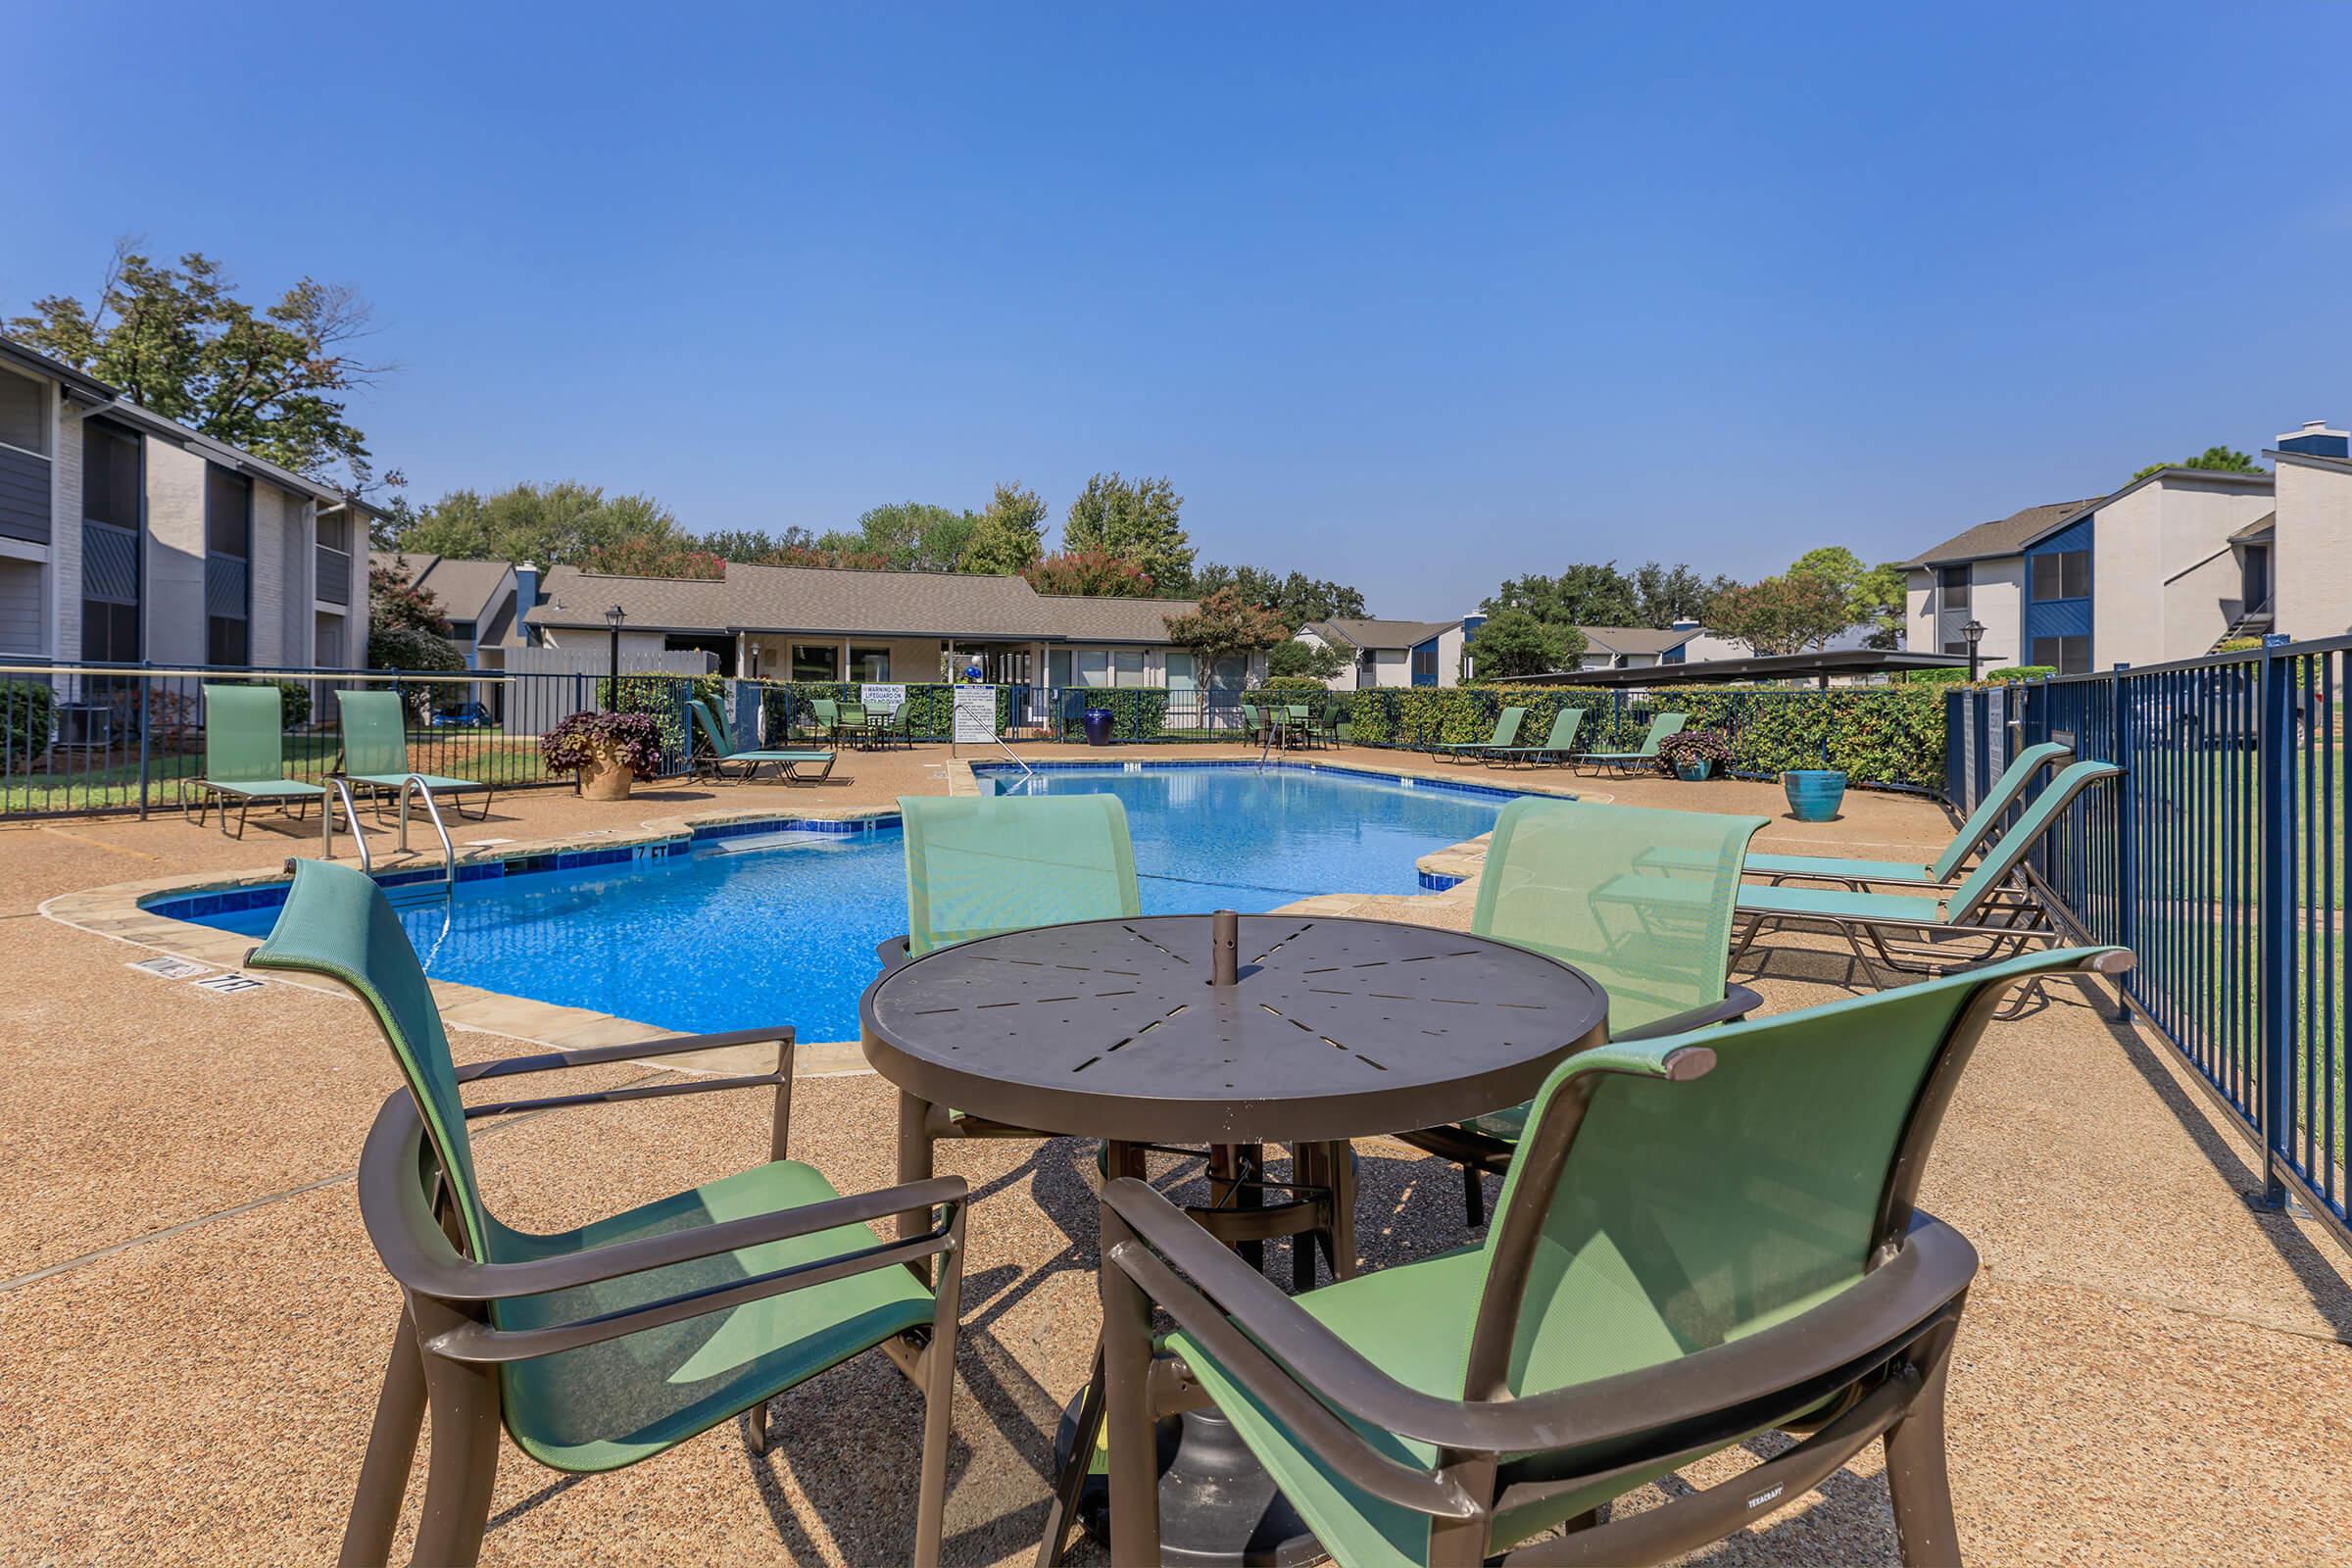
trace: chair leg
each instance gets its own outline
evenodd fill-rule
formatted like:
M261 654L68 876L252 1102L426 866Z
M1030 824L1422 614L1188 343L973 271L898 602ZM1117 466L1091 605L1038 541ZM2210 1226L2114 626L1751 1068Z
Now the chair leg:
M425 1365L432 1437L425 1494L416 1547L416 1562L470 1568L476 1563L492 1501L501 1434L496 1368L432 1358ZM446 1308L434 1307L434 1317L445 1321L418 1324L419 1337L456 1326L465 1319Z
M1474 1230L1485 1223L1485 1210L1483 1173L1474 1165L1464 1164L1462 1168L1464 1190L1466 1225Z
M925 1418L918 1497L917 1534L913 1563L924 1565L940 1563L944 1541L944 1501L953 1430L952 1409L956 1371L956 1364L963 1250L960 1209L955 1228L956 1245L942 1255L931 1341L923 1356Z
M1961 1562L1947 1469L1944 1429L1944 1399L1952 1343L1958 1327L1957 1315L1913 1351L1913 1364L1922 1375L1922 1385L1901 1421L1888 1429L1883 1440L1900 1559L1911 1568Z
M399 1320L338 1559L339 1568L382 1568L389 1558L426 1404L425 1381L412 1322L404 1305Z
M763 1456L769 1451L768 1429L768 1402L763 1400L746 1411L747 1423L747 1446L750 1452L757 1456Z
M1122 1564L1152 1564L1160 1561L1156 1452L1147 1389L1152 1358L1150 1303L1137 1284L1109 1257L1116 1247L1134 1242L1131 1230L1105 1205L1101 1212L1100 1289L1102 1308L1102 1357L1109 1454L1110 1560Z

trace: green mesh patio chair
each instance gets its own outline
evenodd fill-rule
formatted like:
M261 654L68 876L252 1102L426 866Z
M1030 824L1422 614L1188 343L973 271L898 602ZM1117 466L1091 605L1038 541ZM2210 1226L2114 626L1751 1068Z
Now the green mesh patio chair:
M1570 708L1556 712L1544 742L1538 745L1489 748L1482 754L1490 765L1536 764L1559 764L1569 760L1573 753L1576 737L1585 715L1585 710Z
M842 728L837 701L827 698L813 698L808 701L808 710L815 723L829 741L838 746Z
M475 820L486 820L494 791L492 782L416 772L409 764L406 710L400 694L394 691L339 689L336 695L343 755L337 771L352 785L363 788L373 797L379 820L413 778L422 785L429 798L450 797L463 817L463 795L479 793L480 799Z
M2074 758L2065 745L2044 742L2026 749L2002 773L1936 860L1922 864L1796 855L1749 855L1744 868L1750 877L1766 877L1773 886L1793 879L1835 882L1858 891L1870 885L1933 887L1948 886L1971 858L1993 835L2044 768L2064 768Z
M1459 760L1478 757L1513 747L1528 710L1523 707L1513 706L1502 709L1490 739L1481 742L1432 743L1427 748L1431 756Z
M1286 727L1298 745L1311 748L1321 743L1319 720L1315 707L1306 703L1285 704Z
M957 942L1049 924L1136 917L1142 910L1125 808L1115 795L1088 794L1028 797L903 797L900 803L906 842L909 933L876 949L886 968ZM1263 1256L1257 1240L1270 1235L1301 1236L1293 1253L1294 1279L1312 1279L1315 1257L1306 1241L1319 1247L1335 1272L1352 1271L1353 1259L1343 1255L1340 1204L1353 1202L1353 1171L1307 1170L1284 1202L1267 1204L1262 1147L1240 1145L1201 1151L1169 1148L1161 1152L1207 1160L1213 1209L1200 1211L1212 1230L1247 1230L1250 1257ZM923 1169L930 1169L931 1146L940 1140L971 1138L1047 1138L1057 1136L934 1105L923 1116ZM1284 1216L1269 1223L1269 1208Z
M1767 818L1521 798L1499 813L1481 876L1470 929L1577 965L1607 991L1612 1038L1634 1040L1686 1032L1744 1015L1761 1003L1755 992L1726 980L1742 857ZM1483 1221L1484 1174L1505 1172L1513 1161L1530 1107L1523 1104L1457 1125L1400 1133L1401 1140L1462 1165L1466 1221L1474 1228ZM1658 869L1648 862L1660 851L1674 855L1674 868Z
M1347 706L1338 693L1332 693L1323 700L1317 724L1319 733L1327 745L1335 748L1341 744L1340 725L1348 719Z
M1688 722L1688 715L1681 713L1662 713L1652 718L1641 746L1633 751L1586 753L1575 758L1577 765L1592 765L1595 771L1637 772L1656 763L1660 745L1664 739L1683 730Z
M784 1027L541 1054L455 1068L428 982L394 910L370 879L346 866L301 861L281 916L249 966L322 975L353 991L371 1012L407 1086L389 1098L368 1137L357 1179L363 1220L405 1300L343 1544L344 1564L383 1563L391 1547L418 1434L428 1406L433 1438L416 1551L419 1564L474 1563L490 1506L502 1428L527 1456L559 1472L595 1473L636 1464L742 1414L754 1452L765 1452L768 1399L868 1349L883 1348L925 1393L925 1419L913 1561L939 1560L967 1185L954 1176L845 1198L814 1167L786 1159L794 1035ZM569 1231L531 1234L492 1215L480 1191L467 1124L508 1113L753 1087L775 1095L766 1163ZM775 1072L466 1105L461 1084L772 1041L780 1050ZM885 1242L868 1226L901 1215L915 1220L913 1237ZM936 1291L909 1270L942 1259ZM816 1432L809 1445L830 1463L839 1453Z
M184 820L192 803L201 826L212 804L219 803L220 832L229 834L227 806L238 806L235 837L241 838L253 804L277 806L281 813L303 818L311 802L318 801L324 811L325 787L283 777L281 695L274 686L209 684L202 685L205 710L205 751L202 776L184 782L180 798Z
M795 749L744 751L736 748L720 708L698 696L689 700L689 708L702 744L695 747L691 774L697 779L707 776L725 782L728 767L736 767L735 783L753 780L762 766L775 766L779 781L790 784L820 784L830 777L839 754L833 750ZM818 769L813 774L802 772L805 766Z
M2130 955L2108 948L2037 954L1985 971L1668 1039L1609 1045L1567 1058L1538 1094L1493 1227L1481 1245L1287 1297L1212 1244L1145 1183L1123 1178L1102 1189L1102 1232L1111 1561L1159 1562L1152 1419L1167 1410L1212 1401L1343 1568L1657 1563L1740 1531L1821 1484L1873 1442L1883 1443L1899 1555L1913 1565L1959 1560L1942 1428L1952 1348L1979 1260L1965 1237L1916 1207L1919 1183L1951 1095L2005 991L2067 970L2120 972ZM1776 1430L1798 1440L1716 1485L1680 1487L1660 1506L1610 1518L1612 1498ZM1175 1364L1153 1371L1152 1302L1175 1322L1163 1348Z
M1842 936L1866 974L1935 974L1990 961L2036 941L2056 941L2060 934L2032 891L2015 885L2029 853L2087 789L2120 775L2121 769L2107 762L2078 761L2058 773L2011 827L2001 833L1967 876L1953 888L1907 895L1782 885L1742 887L1737 908L1747 924L1733 956L1737 962L1764 930L1793 923L1823 926ZM1941 961L1922 948L1956 946ZM1899 949L1887 940L1891 932L1907 945Z
M1244 745L1275 744L1283 720L1274 716L1280 710L1261 710L1257 704L1245 703L1240 706L1244 720L1243 733Z

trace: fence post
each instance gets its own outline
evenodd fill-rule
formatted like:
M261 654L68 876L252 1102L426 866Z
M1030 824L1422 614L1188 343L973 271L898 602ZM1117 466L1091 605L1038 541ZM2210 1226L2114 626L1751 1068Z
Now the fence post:
M2109 760L2124 770L2113 793L2116 823L2117 886L2116 943L2132 950L2135 940L2136 859L2133 837L2137 813L2134 796L2139 786L2139 771L2128 761L2128 707L2120 673L2107 676L2110 711ZM2116 976L2117 1021L2130 1021L2131 1014L2127 975ZM2079 726L2087 731L2089 715L2087 700ZM2087 734L2077 734L2077 747L2086 747ZM2048 739L2048 725L2045 719L2043 739Z
M2294 705L2285 660L2276 650L2264 650L2260 674L2257 741L2260 780L2261 883L2257 902L2260 986L2257 1005L2262 1057L2260 1101L2265 1208L2284 1208L2287 1195L2276 1172L2290 1139L2292 1110L2288 1096L2292 1075L2296 981L2289 918L2293 899L2294 798L2292 767Z
M139 819L148 819L150 805L150 768L149 732L151 678L147 671L147 662L143 662L139 680Z

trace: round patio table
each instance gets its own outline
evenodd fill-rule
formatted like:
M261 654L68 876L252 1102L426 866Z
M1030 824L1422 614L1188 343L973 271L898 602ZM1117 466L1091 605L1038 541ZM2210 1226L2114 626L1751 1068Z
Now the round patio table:
M1349 1189L1348 1140L1465 1120L1528 1101L1561 1058L1606 1040L1606 992L1578 969L1527 950L1454 931L1350 917L1217 912L1052 925L955 944L885 971L861 999L864 1047L871 1064L900 1090L899 1180L929 1177L932 1146L921 1130L935 1103L1013 1127L1104 1140L1107 1172L1140 1175L1145 1145L1286 1145L1309 1153L1316 1173ZM1222 1420L1197 1410L1162 1428L1162 1550L1170 1562L1309 1561L1320 1549ZM1040 1563L1054 1561L1095 1451L1102 1411L1098 1374L1063 1426L1067 1446ZM1352 1273L1352 1239L1335 1236L1334 1274Z

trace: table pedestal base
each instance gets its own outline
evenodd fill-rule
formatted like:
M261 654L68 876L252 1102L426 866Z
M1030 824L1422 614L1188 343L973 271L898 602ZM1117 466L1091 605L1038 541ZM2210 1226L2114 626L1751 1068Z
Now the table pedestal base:
M1161 1419L1155 1426L1162 1562L1190 1568L1298 1568L1326 1558L1311 1532L1224 1418L1208 1409ZM1104 1477L1090 1473L1081 1489L1076 1513L1085 1532L1098 1543L1108 1544L1108 1486ZM1063 1412L1054 1446L1054 1473L1068 1463L1084 1390Z

